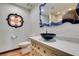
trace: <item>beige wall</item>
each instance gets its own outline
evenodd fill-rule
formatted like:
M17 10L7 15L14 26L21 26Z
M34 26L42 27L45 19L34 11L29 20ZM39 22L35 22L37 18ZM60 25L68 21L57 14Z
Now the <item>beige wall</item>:
M29 12L26 10L18 6L11 4L3 3L5 4L1 3L3 4L0 4L0 52L7 50L16 48L18 44L19 43L25 41L27 41L28 36L29 38L30 32L30 26L31 28L30 23L29 19L30 21L29 16ZM24 21L24 23L22 27L20 28L14 29L16 28L10 27L7 23L6 19L9 13L10 14L11 13L16 13L22 16ZM12 38L12 37L18 37L13 39Z

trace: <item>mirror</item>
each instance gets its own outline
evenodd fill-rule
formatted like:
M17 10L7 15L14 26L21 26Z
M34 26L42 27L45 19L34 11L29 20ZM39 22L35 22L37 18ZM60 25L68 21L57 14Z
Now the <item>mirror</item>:
M43 3L41 4L40 4L39 8L40 14L39 12L40 20L40 27L47 26L47 27L54 26L58 26L68 22L72 24L78 24L79 22L79 4L77 3Z
M23 20L22 16L18 15L19 14L15 14L11 13L13 14L9 14L6 20L7 20L8 24L12 27L13 27L17 28L22 26L24 21Z

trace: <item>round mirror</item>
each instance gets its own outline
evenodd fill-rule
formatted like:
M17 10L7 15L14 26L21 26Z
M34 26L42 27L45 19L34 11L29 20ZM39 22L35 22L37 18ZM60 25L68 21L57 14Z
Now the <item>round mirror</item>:
M8 24L12 27L13 27L17 28L22 26L24 21L23 20L22 16L15 14L9 14L7 20Z

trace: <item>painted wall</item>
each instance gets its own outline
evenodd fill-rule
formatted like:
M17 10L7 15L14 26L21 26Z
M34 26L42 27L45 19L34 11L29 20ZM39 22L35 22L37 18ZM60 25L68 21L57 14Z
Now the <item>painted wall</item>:
M45 29L41 28L40 29L39 20L40 22L39 17L39 7L38 6L40 5L36 6L30 13L30 16L31 24L29 24L33 27L30 28L32 29L31 32L31 36L39 35L40 33L41 32Z
M56 26L49 28L48 27L48 31L52 33L56 33L57 37L59 37L59 39L73 41L74 42L78 42L79 44L79 24L75 24L74 26L74 24L66 23L65 24L55 27ZM40 35L41 32L45 32L45 28L47 27L41 28L40 29L39 21L40 23L39 18L39 8L37 6L36 8L32 10L30 16L30 20L32 21L31 24L33 27L32 26L33 31L32 29L32 34L33 36L38 35Z
M29 16L29 12L25 9L24 9L21 7L11 4L0 4L0 52L5 51L7 50L16 48L18 43L25 41L26 41L30 34L30 29L29 31L30 27L30 24L29 19L30 21ZM7 23L6 19L9 13L10 14L11 13L16 13L22 16L23 17L24 23L22 27L20 28L14 29L16 28L10 27ZM13 37L17 37L15 38L13 40Z

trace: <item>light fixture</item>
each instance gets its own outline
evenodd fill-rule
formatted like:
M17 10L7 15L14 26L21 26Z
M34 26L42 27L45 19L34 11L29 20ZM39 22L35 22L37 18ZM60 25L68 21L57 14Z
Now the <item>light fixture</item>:
M58 16L60 13L61 12L57 12Z

